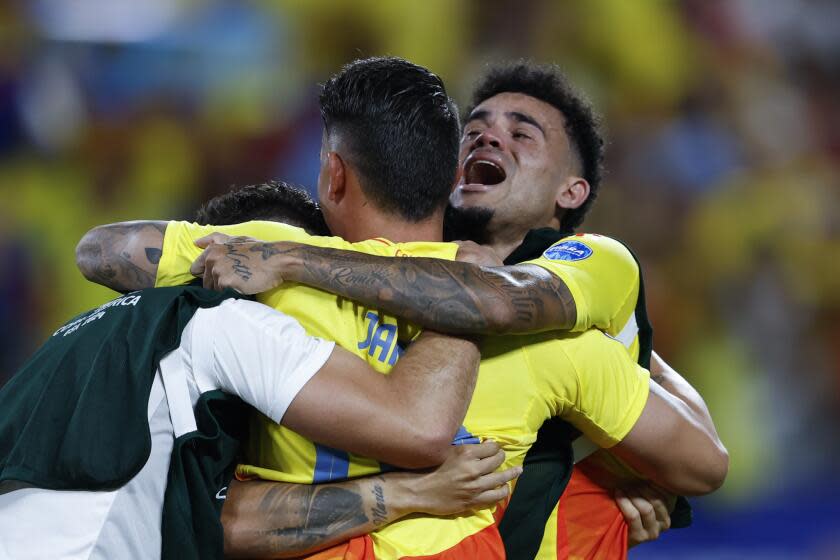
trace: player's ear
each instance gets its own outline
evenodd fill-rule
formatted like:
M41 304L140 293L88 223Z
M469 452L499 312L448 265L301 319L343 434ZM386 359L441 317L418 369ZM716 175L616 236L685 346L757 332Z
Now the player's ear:
M337 203L343 199L346 193L347 170L345 162L337 152L331 151L327 153L327 170L329 179L327 187L327 195L330 201Z
M575 209L582 205L587 199L590 193L590 185L584 178L575 176L570 176L558 190L557 195L555 200L558 207L565 209Z

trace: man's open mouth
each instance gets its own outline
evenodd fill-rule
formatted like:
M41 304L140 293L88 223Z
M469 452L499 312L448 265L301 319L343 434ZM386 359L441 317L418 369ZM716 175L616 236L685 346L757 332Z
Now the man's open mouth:
M506 173L500 162L497 158L489 155L481 155L474 153L469 156L465 162L464 167L464 175L463 180L464 186L470 185L477 186L491 186L496 185L504 181L506 177Z

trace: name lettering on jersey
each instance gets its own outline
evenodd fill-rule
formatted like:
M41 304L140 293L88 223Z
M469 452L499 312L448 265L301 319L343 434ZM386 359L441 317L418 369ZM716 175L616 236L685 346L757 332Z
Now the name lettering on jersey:
M363 350L367 349L367 354L383 363L394 365L399 357L404 353L403 348L398 344L397 337L397 325L383 322L378 314L369 310L364 317L369 320L366 339L358 344L358 349Z
M569 240L558 243L548 248L542 255L547 259L557 261L577 261L586 259L593 254L593 250L588 246L582 242Z
M66 336L76 331L80 328L101 318L105 315L108 308L116 306L135 306L140 300L142 296L138 295L126 295L106 303L93 310L88 314L65 325L58 329L52 336L56 336L60 334Z

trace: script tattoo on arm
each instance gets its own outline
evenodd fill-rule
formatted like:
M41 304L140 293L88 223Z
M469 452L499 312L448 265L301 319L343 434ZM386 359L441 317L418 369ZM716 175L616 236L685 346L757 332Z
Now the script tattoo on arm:
M298 245L291 249L275 250L270 246L259 249L264 260L280 254L296 263L284 270L284 278L322 289L405 318L422 326L444 332L458 334L470 333L489 334L521 333L570 328L576 323L576 308L570 291L560 278L535 265L523 265L500 267L482 267L467 263L426 258L389 258L348 251Z
M253 557L295 556L316 551L366 533L394 520L398 516L389 511L383 488L385 481L382 476L366 479L321 485L250 482L237 485L235 493L230 492L221 517L225 528L225 552L229 555ZM234 493L237 500L233 503L228 503Z
M167 221L138 221L112 224L94 228L83 237L76 248L76 263L83 275L89 280L120 292L128 292L154 286L158 265L160 261Z
M375 483L371 491L375 499L375 505L371 511L373 522L375 525L379 526L386 523L388 518L388 514L387 507L385 503L384 492L381 484L377 484Z

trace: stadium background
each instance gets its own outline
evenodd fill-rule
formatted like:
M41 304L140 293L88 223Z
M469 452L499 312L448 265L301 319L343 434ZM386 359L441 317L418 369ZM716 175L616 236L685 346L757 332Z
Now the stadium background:
M840 106L840 4L827 0L638 1L614 0L455 2L307 1L33 0L0 3L0 383L63 319L112 297L110 291L85 283L74 266L74 243L93 225L127 219L190 217L198 203L232 186L279 178L314 187L320 134L316 84L354 57L382 54L402 55L439 73L461 105L484 63L525 56L560 63L603 114L609 143L605 185L585 230L610 234L631 243L644 263L657 349L703 392L731 455L730 477L719 493L696 503L696 525L633 551L632 558L840 558L840 436Z

